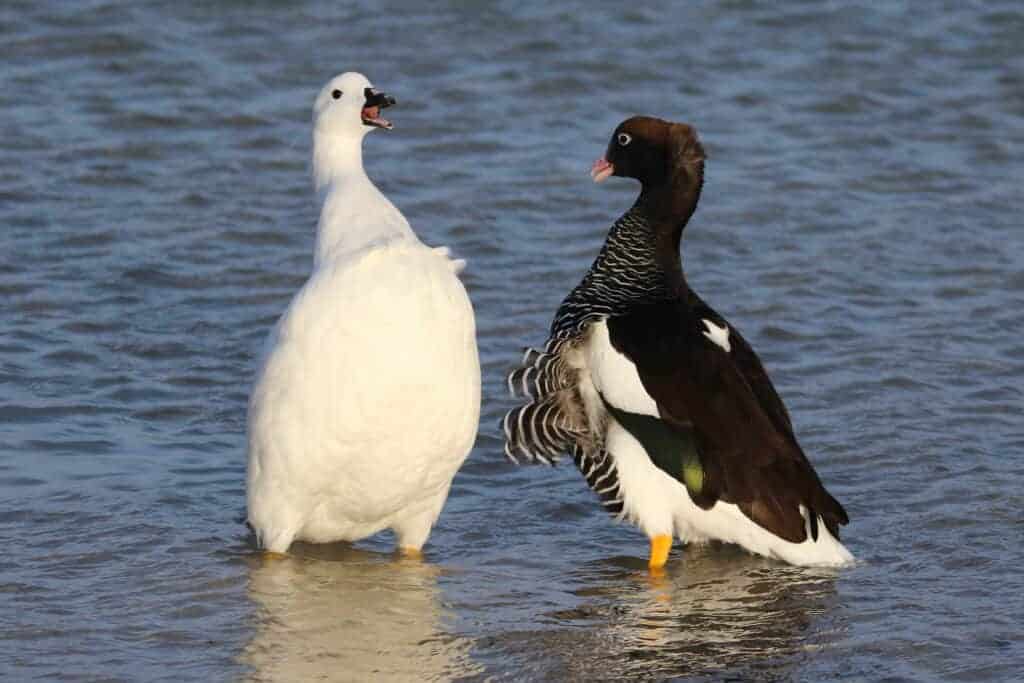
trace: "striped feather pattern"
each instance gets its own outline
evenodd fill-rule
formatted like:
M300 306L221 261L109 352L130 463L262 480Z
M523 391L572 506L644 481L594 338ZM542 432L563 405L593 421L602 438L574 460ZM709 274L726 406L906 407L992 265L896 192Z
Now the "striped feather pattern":
M602 504L607 512L619 519L623 517L624 505L621 493L618 475L613 457L605 450L599 450L591 455L585 454L582 448L576 447L574 451L574 461L589 486L598 496Z
M579 336L589 323L608 316L622 314L638 301L658 301L672 298L665 285L666 279L664 273L653 257L653 230L635 205L615 223L593 265L581 282L562 303L557 312L551 327L551 339L564 339Z
M572 365L569 358L586 336L588 326L593 322L625 312L636 301L654 301L669 297L664 275L652 256L652 229L635 205L616 222L590 270L562 303L553 320L549 337L542 350L527 348L520 366L510 373L507 380L511 395L530 400L507 413L503 421L506 457L518 464L521 459L553 465L564 454L571 453L577 467L610 514L621 516L623 505L614 458L602 449L604 424L590 425L579 389L581 369Z
M514 396L520 396L536 399L541 398L573 386L577 380L576 371L570 368L558 352L561 344L551 343L542 352L532 348L526 349L521 367L510 373L507 380L510 393Z
M529 461L538 461L552 466L562 454L573 447L579 434L578 430L569 417L570 413L559 408L557 394L519 407L507 413L503 421L503 427L506 439L505 452L507 457L518 464L520 457L524 457Z

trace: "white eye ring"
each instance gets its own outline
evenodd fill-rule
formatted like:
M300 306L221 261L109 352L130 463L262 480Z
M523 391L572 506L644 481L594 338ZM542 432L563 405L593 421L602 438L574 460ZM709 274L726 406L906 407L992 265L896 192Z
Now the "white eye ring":
M620 146L625 146L629 145L632 140L632 138L629 134L625 133L621 133L617 135L617 140Z

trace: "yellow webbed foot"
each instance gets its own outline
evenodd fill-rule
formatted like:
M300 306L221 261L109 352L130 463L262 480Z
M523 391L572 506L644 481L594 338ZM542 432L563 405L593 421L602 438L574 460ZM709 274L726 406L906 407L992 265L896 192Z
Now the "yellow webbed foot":
M406 559L417 560L423 560L423 555L420 549L409 547L399 547L398 551L401 556Z
M280 553L268 550L264 550L262 554L263 559L268 561L275 560L280 560L285 559L289 556L284 553Z
M672 535L659 535L651 538L651 546L649 564L650 570L661 570L666 563L672 544Z

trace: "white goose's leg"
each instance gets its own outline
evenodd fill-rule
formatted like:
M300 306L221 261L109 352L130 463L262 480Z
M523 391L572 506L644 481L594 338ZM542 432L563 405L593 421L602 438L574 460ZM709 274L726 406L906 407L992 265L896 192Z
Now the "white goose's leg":
M259 467L259 458L249 464L255 476L251 476L248 484L249 492L247 504L248 522L257 537L257 546L269 556L284 556L302 526L301 512L295 509L287 493L271 485L269 478Z
M449 486L446 485L434 498L430 499L423 505L417 506L408 514L395 522L392 527L397 537L397 546L400 553L404 556L418 558L422 556L421 549L430 534L433 525L438 518L449 494Z
M268 557L283 557L293 541L296 533L295 529L284 526L280 526L270 530L264 530L262 534L258 532L260 546Z

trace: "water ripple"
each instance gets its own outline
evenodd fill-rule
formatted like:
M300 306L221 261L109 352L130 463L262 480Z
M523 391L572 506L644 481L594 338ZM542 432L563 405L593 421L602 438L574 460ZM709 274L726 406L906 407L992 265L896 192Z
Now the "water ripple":
M350 4L41 2L12 1L0 13L5 40L0 147L0 294L5 302L0 340L0 536L0 591L15 608L0 612L0 674L9 679L284 680L337 677L341 660L352 677L593 680L617 678L1009 680L1024 668L1017 616L1024 612L1020 543L1024 391L1024 240L1017 211L1024 145L1024 63L1019 48L1024 13L1013 2L930 6L729 2L605 7L543 3ZM838 574L792 569L717 546L676 552L662 582L646 575L642 534L605 518L571 466L516 469L502 460L498 419L510 405L502 378L525 345L541 342L555 307L594 257L610 221L632 201L635 188L624 180L593 187L585 172L618 120L642 111L695 123L709 151L706 187L684 243L688 276L761 353L790 409L804 447L853 520L844 537L862 563ZM248 390L262 339L310 268L316 214L308 176L310 102L322 80L342 68L360 68L398 98L394 131L367 140L367 169L429 244L447 244L470 263L464 276L477 310L485 395L480 435L419 566L394 561L388 537L351 546L302 547L278 565L254 557L244 517L244 423Z

